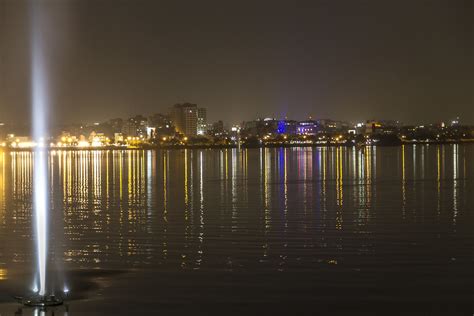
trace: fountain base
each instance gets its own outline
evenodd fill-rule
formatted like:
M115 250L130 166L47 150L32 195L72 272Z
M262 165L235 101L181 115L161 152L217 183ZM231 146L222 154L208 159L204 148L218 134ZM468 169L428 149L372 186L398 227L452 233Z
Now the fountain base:
M41 307L58 306L63 304L63 300L59 298L54 295L35 295L27 298L23 298L22 301L23 305L31 307Z

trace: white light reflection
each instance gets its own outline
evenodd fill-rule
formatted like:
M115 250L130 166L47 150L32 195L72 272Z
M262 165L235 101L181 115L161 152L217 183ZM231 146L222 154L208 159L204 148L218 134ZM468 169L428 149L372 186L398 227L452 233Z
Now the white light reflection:
M458 210L458 182L459 166L458 162L459 156L458 152L459 150L459 145L454 143L453 148L453 212L454 210L453 217L453 224L456 225Z

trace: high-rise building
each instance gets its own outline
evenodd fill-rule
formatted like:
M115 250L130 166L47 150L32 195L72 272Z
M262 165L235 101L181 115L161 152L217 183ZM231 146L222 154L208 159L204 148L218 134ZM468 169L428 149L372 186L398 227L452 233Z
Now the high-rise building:
M187 136L197 136L198 118L198 109L196 104L185 103L183 104L175 104L172 110L172 114L173 122L178 132Z
M141 115L137 115L137 116L130 118L122 124L122 128L121 131L124 135L129 136L135 137L136 136L140 136L144 137L148 134L146 129L147 125L147 119Z
M204 135L206 134L208 130L207 119L207 112L206 108L198 108L197 113L197 134L200 135Z

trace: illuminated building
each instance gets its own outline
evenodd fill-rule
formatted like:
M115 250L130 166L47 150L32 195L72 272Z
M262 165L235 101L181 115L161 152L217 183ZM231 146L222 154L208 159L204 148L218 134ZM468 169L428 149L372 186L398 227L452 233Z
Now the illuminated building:
M119 144L124 142L124 137L122 133L114 133L114 142L115 144Z
M200 135L204 135L206 134L208 130L207 119L207 112L206 108L198 108L197 111L197 134Z
M400 122L396 121L386 120L378 120L380 121L372 120L368 120L365 125L365 134L369 135L372 134L395 134L399 128Z
M377 129L382 127L382 126L379 122L375 121L367 121L365 125L365 134L375 134L377 131Z
M172 119L177 131L182 134L186 136L196 136L198 131L198 108L196 104L186 103L182 104L177 104L173 106L172 113Z
M211 135L217 137L222 136L225 134L225 130L223 121L220 120L212 124L212 129L211 127L210 133Z
M136 137L144 137L148 134L146 129L148 124L148 120L144 117L142 115L138 115L136 116L128 119L122 126L122 133L127 136Z
M278 133L281 134L293 135L297 133L297 130L298 122L293 120L280 120L278 123Z
M61 147L69 147L76 146L78 142L78 138L70 133L68 132L62 132L60 136L57 140L56 146Z
M155 138L156 132L156 128L154 127L148 127L146 128L147 132L147 139L151 139Z
M7 143L10 147L19 148L30 148L35 147L36 144L33 141L30 136L19 136L12 134L8 134L6 138L6 145Z
M98 147L105 146L109 144L110 140L108 137L106 137L104 133L98 133L92 132L89 137L89 142L92 147Z
M316 121L312 120L305 120L307 121L302 121L298 123L297 128L297 134L300 135L316 135L318 131L318 124Z

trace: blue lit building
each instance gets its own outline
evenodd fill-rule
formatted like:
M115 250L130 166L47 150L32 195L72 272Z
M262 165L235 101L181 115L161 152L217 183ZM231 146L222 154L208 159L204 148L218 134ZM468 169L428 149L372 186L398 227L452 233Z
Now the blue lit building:
M293 135L295 135L297 132L297 128L298 122L293 120L280 120L278 123L278 128L277 130L278 134Z

